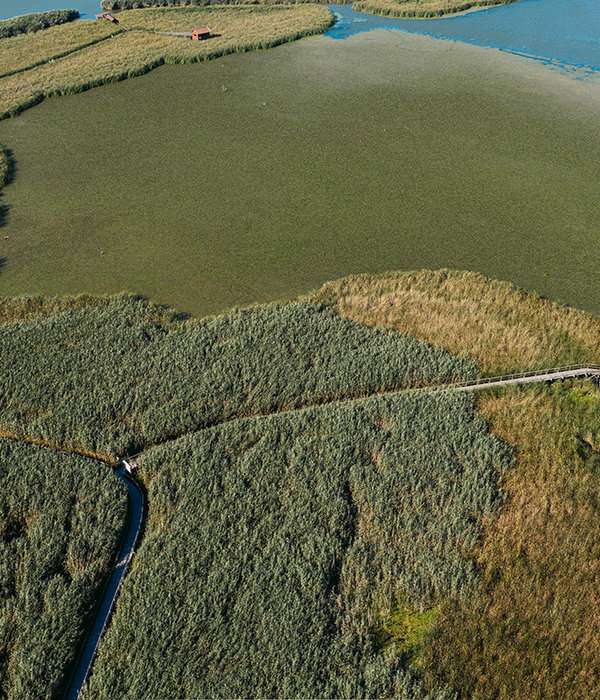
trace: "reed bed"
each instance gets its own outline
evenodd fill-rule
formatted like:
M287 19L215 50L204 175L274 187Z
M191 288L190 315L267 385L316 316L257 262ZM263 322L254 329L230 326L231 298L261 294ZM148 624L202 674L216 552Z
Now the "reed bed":
M463 12L472 8L504 4L508 4L517 0L358 0L352 4L355 10L375 14L401 17L424 18L430 18ZM226 4L221 0L102 0L103 8L109 10L125 10L134 8L204 6L215 4ZM247 4L264 4L268 5L285 4L286 0L229 0L230 4L236 5ZM326 0L295 0L299 2L320 2L330 4L343 4L343 0L331 3Z
M51 314L0 325L0 433L112 459L170 438L241 416L275 412L476 374L476 364L390 331L373 329L342 319L325 306L308 303L276 304L231 313L201 321L182 321L176 314L134 297L103 298L91 307L84 298L71 307L48 304ZM27 303L16 306L9 302L8 316L27 312Z
M494 280L473 272L443 270L389 273L380 276L360 275L325 284L312 298L329 305L344 317L373 326L383 325L447 350L453 354L468 356L477 361L486 374L491 375L571 364L600 362L600 321L588 313L547 300L534 293L527 293L506 282Z
M52 11L37 13L31 13L4 20L0 20L0 39L9 37L24 33L38 32L43 29L53 26L73 21L79 17L79 12L76 10L50 10Z
M508 4L519 0L457 0L420 0L358 0L353 3L353 10L378 15L409 18L432 18L464 12L471 9Z
M195 17L194 22L210 21L216 36L206 41L194 42L187 38L167 36L139 31L128 32L37 67L0 79L0 118L13 116L47 97L75 93L109 82L114 82L145 73L165 63L189 63L212 59L227 54L268 48L309 35L323 32L333 22L333 16L326 8L314 5L276 7L239 7L211 8L207 13L204 21L200 15ZM154 24L157 29L160 25L150 13L147 21Z
M89 46L120 32L119 28L104 22L81 21L57 26L31 34L21 34L0 41L0 78L22 71L65 56L79 49Z
M78 456L60 453L0 438L0 685L2 697L11 700L26 698L60 698L70 669L104 579L111 567L127 512L126 490L104 466Z
M503 499L498 487L500 473L512 464L509 450L489 434L484 421L475 414L472 396L409 393L236 422L210 429L147 452L140 460L139 473L147 488L149 512L146 534L124 587L85 695L86 699L109 697L226 697L454 699L454 693L422 693L406 649L382 654L373 634L377 611L401 600L414 610L449 597L469 601L477 589L475 570L464 554L477 542L482 521L491 518ZM415 640L425 622L415 625L415 616L395 614L396 634Z

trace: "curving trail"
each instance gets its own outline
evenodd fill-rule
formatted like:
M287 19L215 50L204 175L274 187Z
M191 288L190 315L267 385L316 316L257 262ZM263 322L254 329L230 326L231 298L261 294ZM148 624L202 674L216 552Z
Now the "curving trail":
M144 509L144 495L131 473L126 470L125 462L114 472L127 486L129 498L128 520L117 562L106 583L96 614L87 634L84 645L79 655L64 696L65 700L77 700L87 679L90 675L100 642L108 624L123 581L135 549L143 521ZM432 392L443 391L472 391L517 384L526 384L536 382L548 382L573 378L597 378L600 382L600 365L573 365L530 372L420 388L416 391ZM132 460L142 453L127 458ZM404 389L403 391L414 391L416 389Z
M144 497L134 478L128 474L123 464L114 473L124 482L127 488L129 497L128 519L117 561L105 585L100 603L79 655L64 696L65 700L77 700L86 681L91 671L98 647L107 626L122 584L135 549L143 521Z

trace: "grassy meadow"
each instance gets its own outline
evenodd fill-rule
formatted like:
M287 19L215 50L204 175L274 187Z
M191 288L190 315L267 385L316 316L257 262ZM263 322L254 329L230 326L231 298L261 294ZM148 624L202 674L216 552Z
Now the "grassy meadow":
M67 677L104 579L112 564L126 516L126 493L122 485L105 466L80 457L0 438L0 695L8 699L61 697Z
M322 32L331 24L333 17L326 8L313 5L300 6L254 7L215 7L200 11L196 9L138 10L122 14L122 27L132 27L135 31L124 33L120 25L116 26L103 21L88 22L7 40L3 48L0 41L0 54L9 68L0 77L0 118L14 115L50 96L72 94L100 85L143 74L164 63L186 63L206 60L227 54L267 48L311 34ZM188 38L155 34L157 30L172 31L190 31L194 26L212 24L213 37L206 41L194 42Z
M452 601L441 606L435 628L424 647L420 666L435 684L446 683L460 692L461 697L500 700L562 698L600 698L600 621L598 617L600 570L597 545L600 539L600 392L597 386L579 382L570 385L505 392L480 398L477 407L495 435L516 447L516 468L508 472L501 485L508 498L497 520L490 523L472 558L482 578L481 594L467 603Z
M79 21L52 27L35 33L25 33L5 39L0 40L0 78L34 67L98 42L120 32L119 28L104 22Z
M353 272L445 267L474 269L587 310L599 312L600 283L595 272L600 263L595 237L599 216L596 164L600 158L600 124L593 83L585 86L546 67L493 51L388 32L375 41L311 38L271 51L229 56L195 66L163 66L148 75L42 104L0 124L0 141L10 148L17 163L15 180L3 191L3 202L10 207L0 240L1 288L3 295L136 292L199 316L233 306L292 297ZM130 32L60 60L85 63L85 52L102 51L115 74L122 73L128 43L142 37L183 46L177 39ZM58 62L36 69L50 85ZM144 47L136 60L144 64Z

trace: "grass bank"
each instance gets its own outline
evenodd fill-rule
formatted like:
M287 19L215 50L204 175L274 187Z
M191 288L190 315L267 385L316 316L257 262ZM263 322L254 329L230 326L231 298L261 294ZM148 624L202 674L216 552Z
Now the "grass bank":
M454 354L465 355L475 360L489 376L580 363L597 364L600 360L600 321L587 313L552 302L534 293L528 293L508 283L487 278L475 272L442 270L423 271L390 273L378 276L360 275L325 284L312 298L329 305L343 317L375 327L384 326L443 348Z
M39 35L29 42L14 43L5 47L5 56L11 69L0 80L0 118L13 116L50 96L73 94L109 82L114 82L145 73L165 63L189 63L208 60L227 54L268 48L312 34L323 32L334 20L328 9L314 5L298 6L252 7L215 7L203 11L182 9L133 11L121 19L123 26L128 25L138 29L191 31L194 26L210 23L214 36L208 41L194 42L184 37L174 37L139 31L123 33L105 23L89 22L81 29L42 36L42 44L48 55L41 66L38 62L27 64L28 51ZM12 55L18 69L12 68Z
M37 13L31 13L4 20L0 20L0 39L2 39L25 33L37 32L52 26L58 25L73 21L79 17L79 12L76 10L50 10L52 11Z
M508 4L519 0L458 0L402 0L357 0L353 5L353 10L378 15L409 18L434 18L458 13L473 9Z

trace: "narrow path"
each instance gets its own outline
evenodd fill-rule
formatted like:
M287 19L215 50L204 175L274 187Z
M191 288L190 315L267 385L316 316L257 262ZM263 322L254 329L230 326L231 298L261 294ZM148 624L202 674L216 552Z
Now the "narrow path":
M90 673L95 659L98 647L109 621L123 581L134 552L143 521L144 501L143 493L133 478L126 473L125 469L122 465L114 472L127 486L129 499L127 524L116 564L105 585L100 602L93 621L88 630L84 645L80 652L68 686L64 696L65 700L77 700Z

